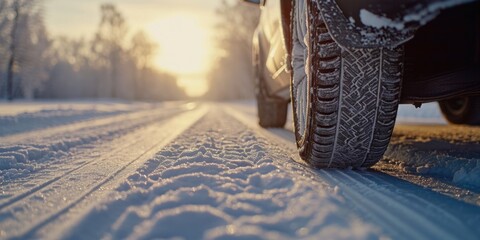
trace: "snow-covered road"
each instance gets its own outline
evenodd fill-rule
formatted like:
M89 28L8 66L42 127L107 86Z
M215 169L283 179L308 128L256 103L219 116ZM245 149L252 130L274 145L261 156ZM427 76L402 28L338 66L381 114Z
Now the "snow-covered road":
M304 238L325 239L477 239L480 234L480 128L446 126L440 119L416 118L406 109L401 115L385 159L371 170L317 170L305 165L297 156L291 127L267 130L257 127L254 106L251 102L233 103L179 103L162 104L128 103L36 104L0 105L0 238L41 239L126 239L179 238L195 239L256 238L281 239Z

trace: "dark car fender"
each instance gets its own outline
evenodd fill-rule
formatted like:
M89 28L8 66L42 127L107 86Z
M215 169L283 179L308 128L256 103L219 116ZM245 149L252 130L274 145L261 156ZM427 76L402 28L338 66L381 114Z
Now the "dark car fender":
M343 47L366 48L391 47L395 47L413 38L415 31L425 25L439 15L441 11L450 8L460 5L476 1L477 0L366 0L318 0L317 2L320 6L322 16L326 23L330 33L336 42ZM291 12L289 11L294 1L288 0L281 0L282 5L282 24L285 26L290 26L291 20ZM290 48L290 33L285 30L285 37L288 50ZM284 27L284 29L290 29L290 27Z

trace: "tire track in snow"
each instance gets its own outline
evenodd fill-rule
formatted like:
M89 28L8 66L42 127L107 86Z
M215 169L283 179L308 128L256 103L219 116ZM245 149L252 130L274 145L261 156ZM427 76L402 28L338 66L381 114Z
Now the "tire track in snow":
M41 106L37 106L36 111L28 111L28 109L24 109L25 112L14 113L11 115L2 115L2 110L6 110L8 113L8 107L15 107L13 106L8 106L0 104L0 136L5 136L35 131L41 129L50 128L81 122L96 119L101 119L107 117L117 116L123 114L131 113L139 110L134 108L128 109L116 109L105 111L101 111L94 108L76 108L73 106L62 108L61 107L50 109L46 106L43 110Z
M364 174L353 171L336 171L320 170L319 174L321 178L325 177L333 184L337 184L345 197L355 208L384 229L390 229L394 236L412 239L476 239L477 234L477 230L470 229L462 220L461 218L453 216L448 212L442 209L438 208L430 202L416 196L395 188L387 189L383 187L384 183L382 181L374 182L365 177L365 172Z
M95 161L88 161L81 164L80 165L68 170L61 174L47 180L39 184L37 183L35 184L36 186L25 191L19 194L13 196L0 203L0 212L11 205L35 193L56 182L64 178L77 171L79 171L88 166L96 163L99 161L105 161L111 158L116 154L124 149L133 147L139 143L136 141L126 141L118 147L116 147L109 153L105 156L103 156ZM127 136L123 136L124 139L133 138L137 139L144 133L145 129L141 129L134 133ZM178 114L174 114L166 117L167 119L174 117ZM160 118L155 120L161 120L166 121ZM70 161L69 164L73 164Z
M139 141L122 146L120 151L103 158L98 159L87 165L73 171L37 190L0 210L0 236L24 238L34 238L32 234L41 228L68 212L74 207L91 196L112 188L118 178L124 176L126 172L133 171L142 163L148 159L176 136L182 132L201 117L205 111L204 107L176 116L170 120L148 126L133 135L143 134L145 137Z
M378 172L362 172L360 173L355 171L350 177L360 182L364 181L366 186L373 185L381 185L382 188L377 189L377 193L385 195L389 198L396 198L400 202L402 207L408 209L403 212L408 212L413 215L416 211L417 213L430 209L425 215L431 219L439 218L438 222L442 224L442 229L443 231L447 230L451 232L459 231L468 233L469 231L465 226L461 219L458 218L459 212L450 212L448 207L441 206L441 204L446 204L433 201L426 197L419 197L423 194L418 195L410 193L405 193L402 198L398 198L399 192L385 191L382 189L394 189L399 188L391 182L409 184L408 182L398 181L387 181L390 179L396 179ZM416 190L426 192L427 194L432 193L430 196L440 195L432 191L421 188L417 188ZM480 209L477 209L472 212L480 213ZM412 205L411 202L414 202L418 204ZM480 220L480 215L476 218ZM384 175L384 178L379 177ZM452 199L450 200L454 201L456 200ZM466 206L470 206L467 203ZM475 217L471 218L475 220ZM449 236L449 233L445 234ZM413 213L409 211L414 211Z
M13 143L9 145L0 141L0 161L3 172L0 179L4 181L2 194L4 195L0 201L0 209L40 188L49 184L56 178L60 177L57 171L66 172L71 172L72 168L81 168L88 164L89 160L82 159L78 149L90 145L98 144L101 141L114 141L122 135L152 123L172 116L188 110L184 105L176 108L164 109L154 109L150 110L150 115L146 116L143 111L139 117L134 113L129 113L124 116L117 116L113 118L104 118L99 121L90 121L79 124L74 124L57 128L56 133L43 136L40 134L35 139L25 140L21 144ZM35 186L29 190L21 191L28 185ZM23 177L22 171L29 171L28 177ZM71 165L65 169L55 169L58 167L65 168L65 165ZM72 128L78 130L75 132L70 132ZM72 152L76 154L72 159L68 159L72 157ZM33 170L31 162L35 164ZM91 127L86 123L92 123ZM114 147L110 151L115 151ZM10 174L11 170L15 174ZM30 132L28 135L35 134ZM88 157L93 156L89 153ZM86 151L92 151L90 148ZM16 149L11 151L8 149Z
M38 131L7 137L0 137L0 168L1 170L0 181L8 182L9 186L4 186L2 199L0 201L0 208L4 207L12 201L7 199L18 195L18 189L33 182L36 187L52 179L43 179L41 174L55 166L65 165L64 159L69 158L69 153L78 151L78 148L107 141L115 140L123 135L159 120L164 119L188 110L187 105L183 105L176 108L160 109L151 109L149 113L142 111L138 113L132 113L114 117L105 118L67 125L55 128L53 133L49 133L50 128ZM83 160L77 158L78 165L84 165ZM68 165L74 165L73 160L69 160ZM68 170L61 169L62 172L67 172Z
M310 172L317 181L327 183L332 187L340 186L338 191L356 211L359 216L366 216L375 224L382 227L389 235L400 238L408 237L414 239L434 238L438 239L449 239L461 237L461 239L476 239L480 232L475 226L476 222L480 221L480 208L433 192L420 186L406 182L399 188L401 180L394 177L377 177L384 173L332 170L316 170L311 168L296 155L293 155L292 160L304 166L305 172ZM237 110L230 109L230 113L245 124L256 129L277 144L283 145L292 153L291 147L296 143L287 141L283 130L267 130L260 128L253 120ZM432 197L443 205L438 207L432 202ZM442 203L447 201L450 205Z
M172 113L187 110L187 105L184 104L183 106L175 107L168 109L158 108L154 108L146 110L143 110L131 113L121 114L114 116L98 118L55 127L49 127L42 129L40 129L30 132L8 135L0 138L2 144L15 144L36 141L44 141L47 139L53 139L59 136L63 136L75 133L87 131L87 130L101 128L106 126L118 124L124 122L133 122L141 120L147 121L153 119L158 116L159 113L163 114L167 111ZM157 110L161 109L161 111Z
M292 162L281 148L271 144L271 140L263 137L221 109L212 110L202 119L140 168L99 204L92 205L84 215L62 227L54 238L70 239L80 236L91 239L150 239L155 238L220 239L233 237L282 239L303 238L330 239L334 237L338 239L371 239L379 234L372 225L363 223L356 217L341 208L341 199L330 191L324 184L312 181L297 164Z
M404 180L465 202L480 206L480 182L479 178L480 162L479 148L480 140L480 128L469 126L447 125L448 126L439 125L430 119L431 125L411 125L417 123L429 115L441 117L436 105L427 105L427 115L418 117L425 109L420 112L407 112L399 113L398 120L402 122L403 115L407 114L411 117L406 123L396 125L390 145L383 159L372 168L393 177ZM294 121L290 119L286 129L269 129L266 133L271 135L273 139L280 137L284 145L292 147L292 159L300 163L305 164L298 156L292 127ZM236 103L230 103L226 106L233 108L244 118L256 126L256 121L251 121L257 117L254 102L248 101Z
M395 178L401 179L468 203L480 206L480 198L478 170L480 169L479 150L476 146L480 143L480 128L469 126L440 126L436 125L428 126L406 125L398 124L395 128L390 145L383 159L372 168ZM298 156L292 127L287 125L285 129L270 129L262 132L286 147L291 151L291 158L302 164L307 164ZM253 119L257 118L255 109L249 102L241 104L227 104L229 108L235 109L232 113L249 123L252 128L256 128L261 130Z
M271 132L258 127L255 120L228 108L219 108L212 111L173 141L167 139L165 148L153 157L143 156L138 165L133 164L103 185L91 189L91 193L39 220L17 237L44 238L81 238L94 239L105 238L132 239L169 238L174 237L219 239L233 237L281 239L304 238L327 239L375 239L389 237L402 239L406 236L439 236L441 232L433 232L444 226L448 234L468 239L479 234L476 228L480 215L479 208L432 192L419 186L379 173L350 171L353 175L344 176L336 171L315 170L295 161L299 158L293 155L294 144L286 139L282 130ZM409 221L418 216L434 225L424 228L426 224L418 220ZM366 207L362 202L377 203L377 210ZM397 228L396 223L403 224L403 229ZM444 219L435 219L437 212ZM393 221L385 223L385 217ZM401 212L410 207L411 211Z

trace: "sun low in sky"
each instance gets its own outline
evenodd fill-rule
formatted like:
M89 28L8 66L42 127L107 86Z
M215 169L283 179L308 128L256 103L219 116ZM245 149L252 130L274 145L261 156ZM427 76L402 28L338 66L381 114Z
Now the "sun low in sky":
M180 12L175 12L161 17L147 26L146 30L151 36L160 46L160 50L153 63L158 67L178 75L179 79L179 84L185 88L189 95L196 96L205 93L207 86L205 82L205 75L210 67L212 52L211 28L198 16Z
M214 10L219 1L213 0L118 0L108 2L114 4L125 17L131 34L139 30L144 30L154 42L158 43L159 49L153 63L157 68L175 75L179 78L179 85L183 87L190 96L199 96L206 92L208 87L206 80L206 75L210 68L214 53L213 29L215 21ZM47 26L53 34L75 37L91 37L96 29L100 20L100 5L107 2L100 0L69 1L61 0L46 0L45 5Z

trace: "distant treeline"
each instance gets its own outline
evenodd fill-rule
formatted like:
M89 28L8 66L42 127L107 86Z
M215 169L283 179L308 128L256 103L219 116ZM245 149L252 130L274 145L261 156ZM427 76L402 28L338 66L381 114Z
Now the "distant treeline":
M150 40L146 34L140 31L129 37L126 21L113 4L105 4L101 6L101 20L94 36L85 38L75 39L64 37L53 37L49 35L42 16L43 12L40 0L0 0L0 97L9 99L18 98L114 98L148 100L170 100L186 98L184 90L178 86L175 76L154 69L151 65L152 59L156 52L157 45Z
M254 31L258 23L260 11L258 7L238 1L227 1L223 0L216 11L218 22L216 29L216 41L219 54L215 61L208 77L210 88L206 95L207 98L218 100L240 99L253 98L255 94L255 86L253 78L252 57L252 40Z

